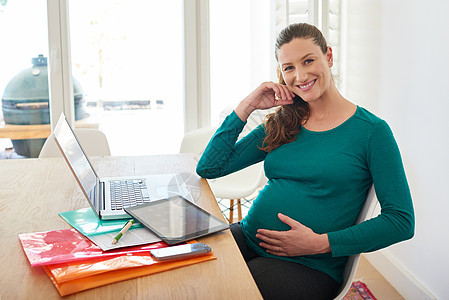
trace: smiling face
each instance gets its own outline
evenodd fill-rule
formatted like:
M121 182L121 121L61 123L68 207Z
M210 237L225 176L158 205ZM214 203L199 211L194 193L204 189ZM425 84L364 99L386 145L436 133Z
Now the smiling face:
M315 101L320 99L327 94L332 82L332 78L330 68L333 64L332 55L332 51L330 47L327 48L327 52L323 53L320 47L312 39L294 38L288 43L281 46L277 52L277 57L282 76L287 86L297 95L307 102Z

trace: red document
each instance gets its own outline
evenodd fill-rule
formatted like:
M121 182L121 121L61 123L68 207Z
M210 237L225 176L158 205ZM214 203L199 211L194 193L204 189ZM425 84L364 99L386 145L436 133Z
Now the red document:
M74 229L66 229L62 230L58 230L42 232L19 234L19 238L26 255L32 266L39 266L84 260L92 258L120 256L124 254L143 253L150 253L148 250L167 246L166 242L160 242L108 251L103 251L91 241Z

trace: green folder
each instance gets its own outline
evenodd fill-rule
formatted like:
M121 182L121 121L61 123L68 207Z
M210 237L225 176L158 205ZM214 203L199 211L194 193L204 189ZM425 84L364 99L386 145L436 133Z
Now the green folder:
M129 219L107 220L103 220L99 219L95 212L90 207L71 211L63 212L59 214L66 222L77 230L85 236L89 236L98 234L102 234L111 232L120 231ZM132 224L132 228L140 228L144 226L139 223Z

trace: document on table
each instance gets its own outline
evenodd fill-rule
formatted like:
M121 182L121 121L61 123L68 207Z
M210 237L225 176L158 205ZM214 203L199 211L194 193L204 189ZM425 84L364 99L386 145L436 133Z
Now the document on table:
M31 266L40 266L52 264L70 263L76 261L111 257L111 256L148 254L148 250L167 246L166 242L159 242L111 250L112 251L104 251L92 241L75 229L66 229L19 234L19 239Z
M94 243L104 251L125 247L141 245L146 244L153 243L161 241L161 239L149 230L146 228L135 228L127 231L120 239L116 244L112 244L112 241L118 232L112 232L100 234L92 235L85 236L90 239Z
M139 223L134 224L120 239L116 244L112 244L112 241L124 226L128 220L127 219L117 220L100 220L90 207L76 210L64 212L59 214L66 222L92 241L94 243L104 251L125 247L147 244L161 241L161 239L154 234L148 229Z

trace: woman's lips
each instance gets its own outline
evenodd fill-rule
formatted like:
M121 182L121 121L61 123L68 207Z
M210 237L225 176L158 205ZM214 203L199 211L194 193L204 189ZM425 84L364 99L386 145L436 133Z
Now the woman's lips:
M307 83L301 85L297 85L297 86L299 89L304 91L309 89L312 88L313 85L315 84L316 80L317 79L313 80Z

